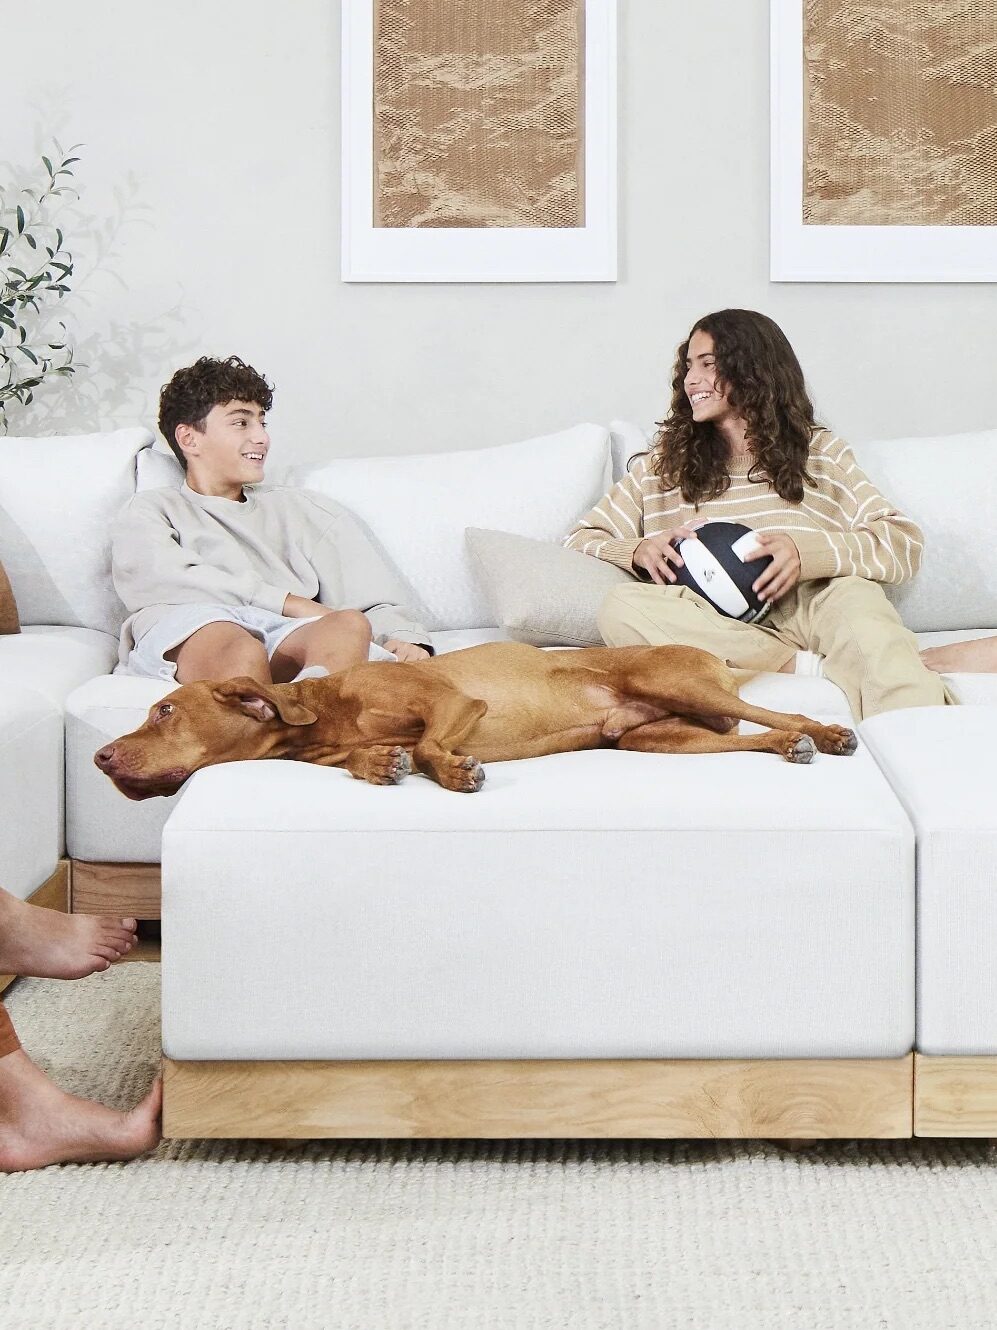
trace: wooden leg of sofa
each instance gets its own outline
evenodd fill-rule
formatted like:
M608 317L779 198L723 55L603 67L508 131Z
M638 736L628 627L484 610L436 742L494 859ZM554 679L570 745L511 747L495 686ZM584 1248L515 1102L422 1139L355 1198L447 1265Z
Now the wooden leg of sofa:
M164 1061L164 1135L173 1138L542 1138L753 1139L910 1138L912 1131L912 1055L897 1059L712 1061L679 1060L381 1061Z
M31 904L65 913L69 913L70 903L70 860L62 859L58 864L55 871L28 899ZM13 982L15 975L0 975L0 995Z
M160 919L161 889L161 872L159 864L89 862L72 860L72 877L71 908L73 913L134 917L140 920Z

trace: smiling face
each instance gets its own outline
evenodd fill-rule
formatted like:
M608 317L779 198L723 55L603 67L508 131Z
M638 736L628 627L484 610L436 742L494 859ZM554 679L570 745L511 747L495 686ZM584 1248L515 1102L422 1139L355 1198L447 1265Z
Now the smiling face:
M176 438L187 462L187 482L191 489L203 494L236 499L241 498L243 485L259 483L263 480L265 463L270 444L263 407L256 403L235 399L211 408L201 426L186 423L177 427Z
M714 340L710 334L698 329L691 336L687 350L684 387L692 412L693 420L697 423L711 422L716 425L736 415L728 400L726 386L718 379L716 366Z

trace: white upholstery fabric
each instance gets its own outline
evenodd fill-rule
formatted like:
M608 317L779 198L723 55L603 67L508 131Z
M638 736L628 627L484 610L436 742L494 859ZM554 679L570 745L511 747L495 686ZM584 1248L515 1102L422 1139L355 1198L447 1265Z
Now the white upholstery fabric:
M0 886L25 900L54 872L62 852L63 806L63 721L60 707L38 692L5 683L0 688Z
M608 432L601 426L585 424L554 434L494 448L439 454L336 460L294 472L294 483L327 495L353 511L364 523L411 589L411 605L431 630L487 627L494 618L476 582L463 539L467 526L495 528L538 539L557 540L607 490L611 474Z
M651 445L655 431L653 429L646 432L632 422L614 419L610 423L612 466L614 482L620 479L627 469L629 460L639 453L646 451Z
M104 434L43 438L0 438L0 558L10 578L22 624L72 625L116 633L126 613L110 583L110 525L135 488L135 455L152 437L143 429L128 429Z
M110 741L137 728L144 721L151 706L177 686L172 682L119 675L96 678L76 690L66 699L66 843L69 856L87 861L134 862L159 862L161 828L178 797L133 802L122 795L92 761L95 753Z
M109 634L90 629L54 626L28 626L18 635L0 636L0 685L24 687L41 693L61 710L69 693L91 678L109 674L117 659L117 638Z
M907 810L917 832L917 1049L931 1055L997 1055L997 967L994 963L994 940L997 935L997 709L965 706L890 712L862 723L861 734Z
M492 765L480 795L454 795L417 776L394 788L376 788L336 770L294 763L240 763L204 770L191 780L163 835L163 1015L165 1051L174 1058L895 1057L910 1051L913 1034L913 834L905 816L868 753L796 767L770 755L669 756L597 751ZM257 977L275 971L281 975L279 993Z
M997 550L990 536L997 527L997 429L982 432L941 437L909 438L863 443L855 449L858 462L890 501L921 525L925 538L925 551L920 572L911 583L887 591L908 627L915 631L982 628L997 622Z

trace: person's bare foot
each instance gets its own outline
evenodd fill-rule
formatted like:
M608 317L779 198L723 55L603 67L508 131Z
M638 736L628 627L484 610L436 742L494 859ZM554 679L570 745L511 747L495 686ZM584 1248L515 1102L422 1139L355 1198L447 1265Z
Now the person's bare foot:
M0 888L0 973L34 977L77 979L108 968L111 963L127 953L135 943L137 923L134 918L121 919L81 915L70 915L32 905Z
M997 637L989 637L924 649L920 654L923 662L932 671L940 673L986 673L997 672Z
M64 1162L120 1161L130 1159L154 1148L161 1138L162 1081L158 1077L144 1099L127 1113L62 1092L31 1060L22 1049L0 1058L0 1173L22 1171Z

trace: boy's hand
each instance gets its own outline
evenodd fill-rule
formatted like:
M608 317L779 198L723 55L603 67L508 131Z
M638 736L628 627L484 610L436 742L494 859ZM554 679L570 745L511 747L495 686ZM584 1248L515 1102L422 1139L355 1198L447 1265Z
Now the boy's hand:
M399 661L413 662L430 659L430 654L422 647L412 643L395 639L388 639L383 644L385 649L395 654Z
M772 562L752 585L755 593L766 601L775 602L797 585L800 579L801 565L799 551L794 541L787 533L774 531L756 532L757 557L772 556Z

